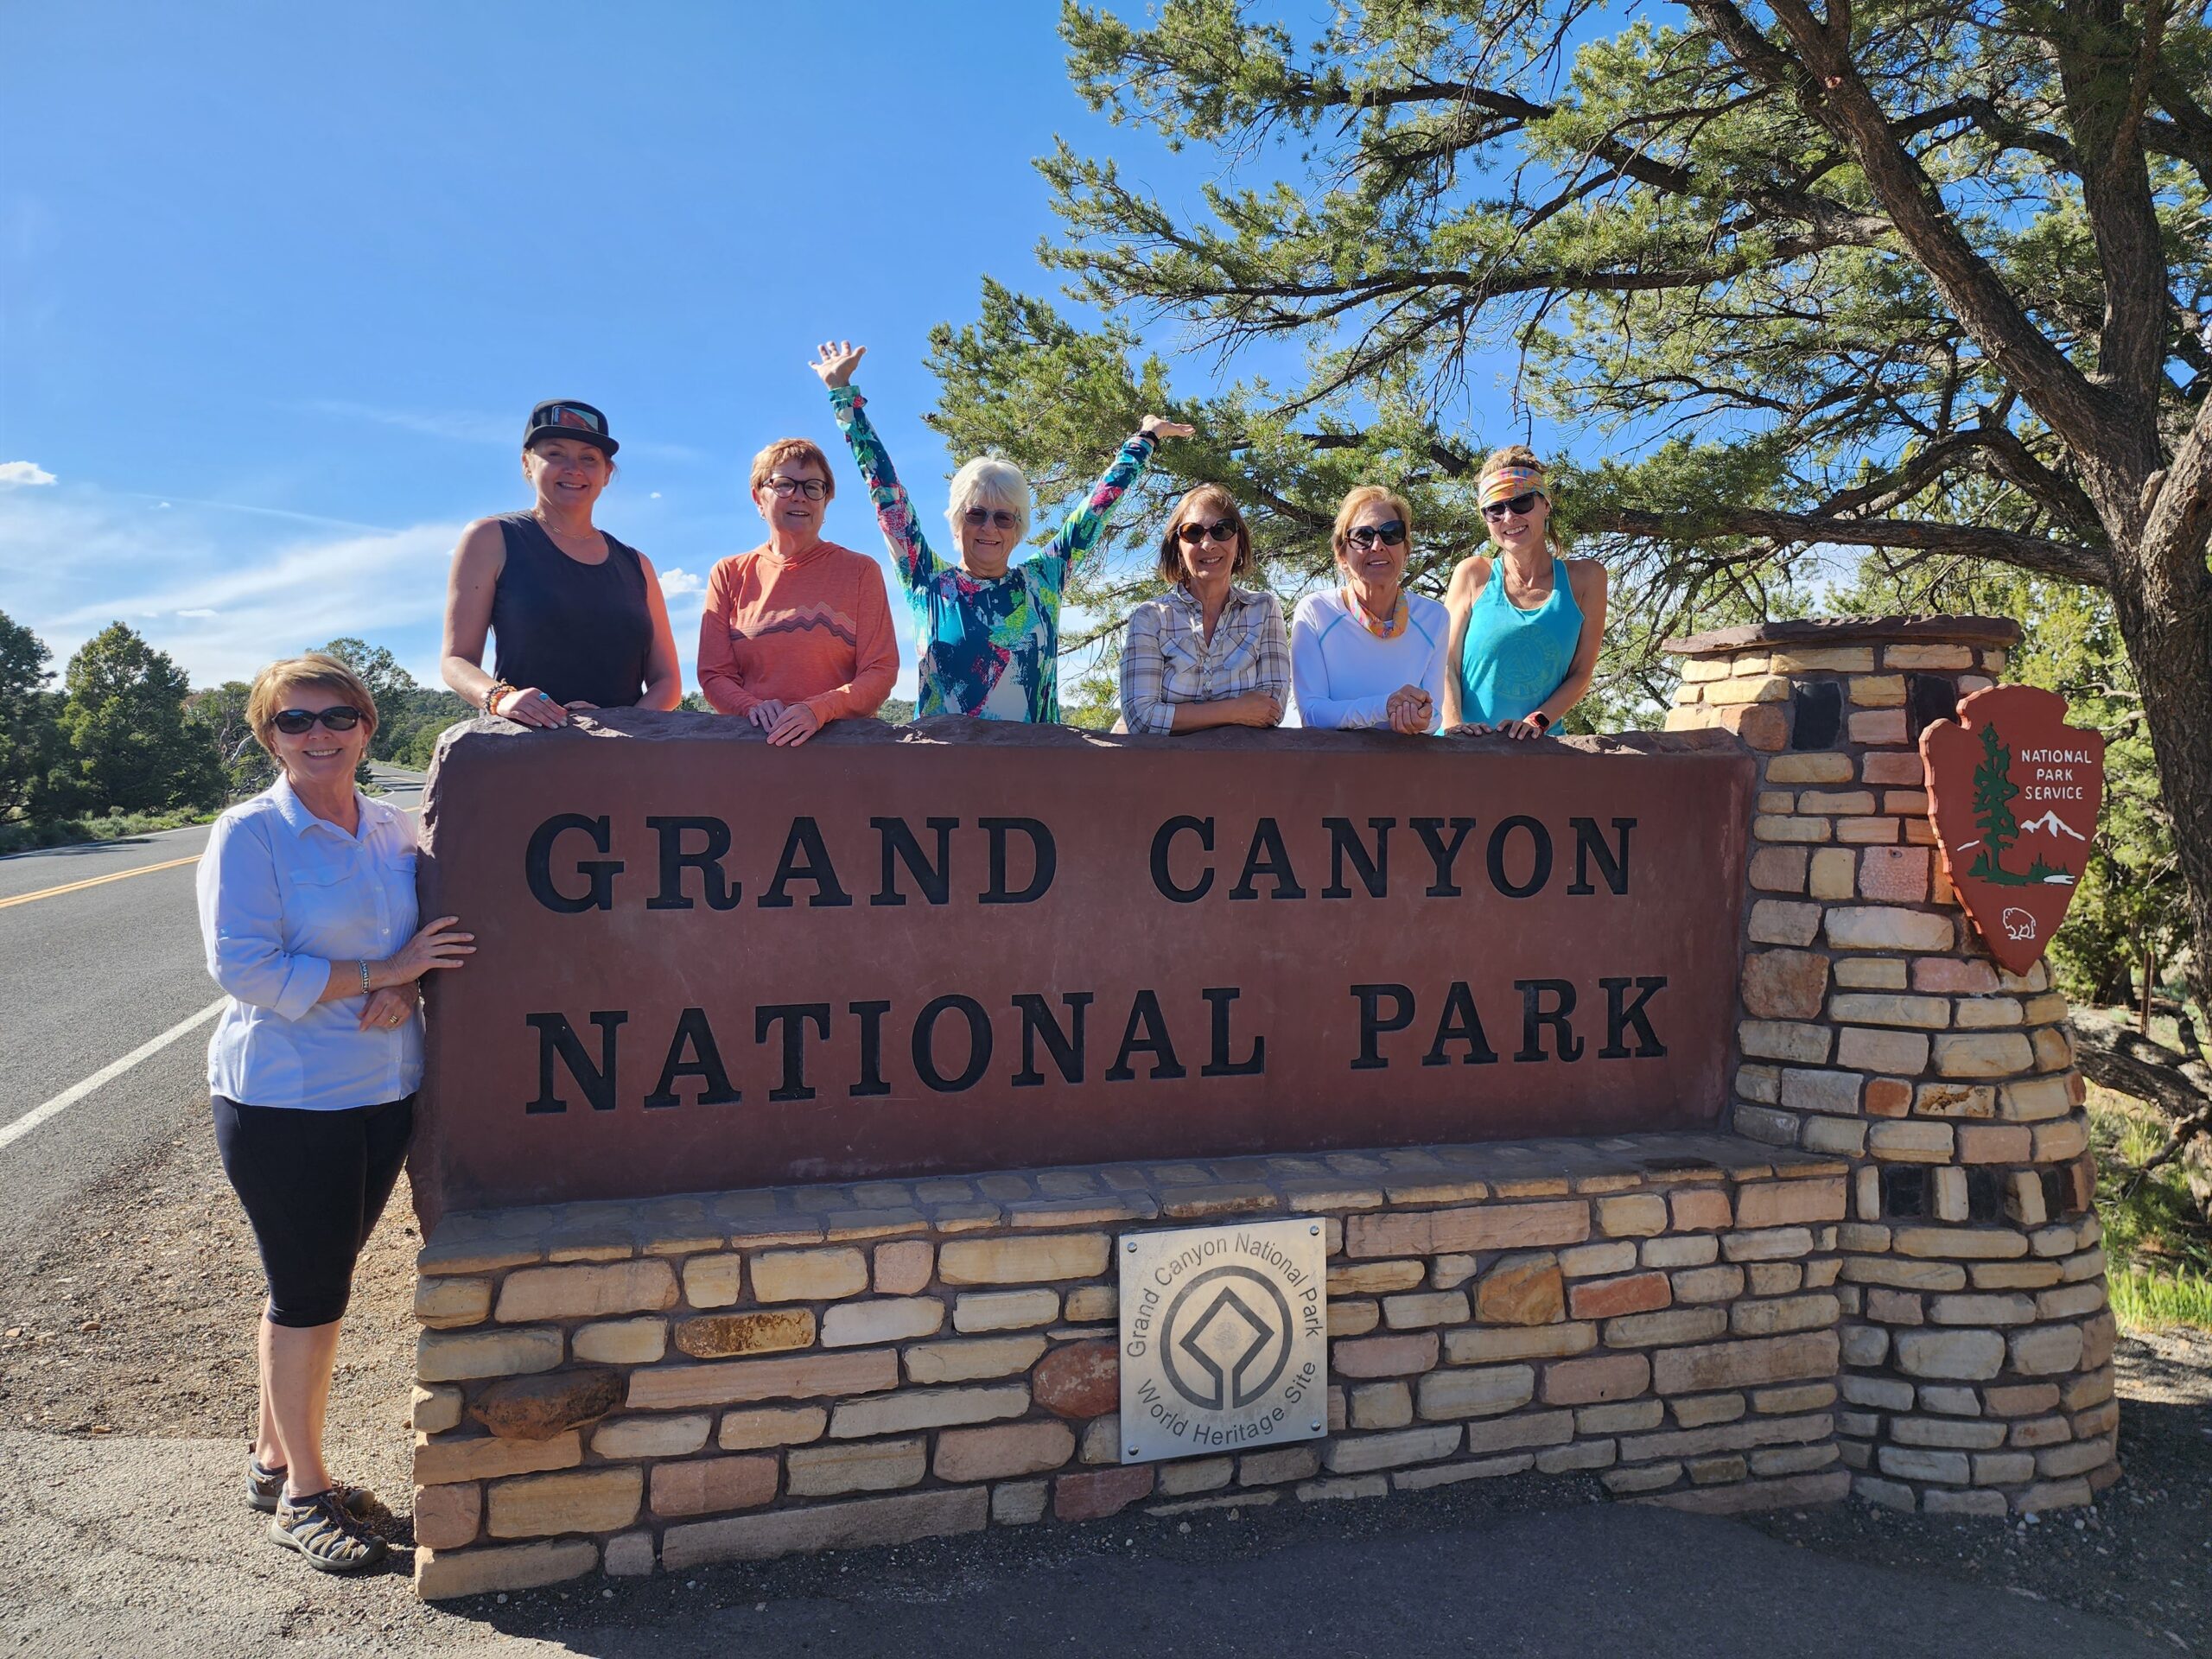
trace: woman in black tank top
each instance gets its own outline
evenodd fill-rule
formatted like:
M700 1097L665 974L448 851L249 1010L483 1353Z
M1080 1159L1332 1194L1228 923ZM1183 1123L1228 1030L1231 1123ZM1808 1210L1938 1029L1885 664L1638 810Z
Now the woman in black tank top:
M592 524L593 506L613 474L615 444L599 410L571 400L538 404L526 426L522 461L537 500L532 510L479 519L467 528L456 549L450 576L444 633L444 680L456 693L476 706L530 727L564 724L571 710L636 706L666 709L677 706L683 690L672 634L655 572L642 554ZM487 631L497 643L493 671L481 667Z

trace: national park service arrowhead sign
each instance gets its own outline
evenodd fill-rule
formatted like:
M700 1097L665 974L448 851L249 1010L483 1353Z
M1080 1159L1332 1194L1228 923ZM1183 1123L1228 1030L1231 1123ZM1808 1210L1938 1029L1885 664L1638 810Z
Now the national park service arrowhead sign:
M1933 826L1954 887L1998 962L2010 972L2024 975L2042 955L2061 923L2087 864L2102 798L2104 740L2098 733L2066 725L2067 701L2056 692L2011 684L1980 691L1959 704L1956 719L1932 722L1920 735Z

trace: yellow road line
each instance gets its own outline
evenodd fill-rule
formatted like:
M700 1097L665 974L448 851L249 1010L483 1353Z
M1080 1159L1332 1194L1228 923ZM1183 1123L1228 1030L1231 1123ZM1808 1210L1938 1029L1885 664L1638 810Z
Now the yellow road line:
M140 867L0 899L0 908L7 908L39 899L67 893L130 877L199 862L199 854L188 856Z

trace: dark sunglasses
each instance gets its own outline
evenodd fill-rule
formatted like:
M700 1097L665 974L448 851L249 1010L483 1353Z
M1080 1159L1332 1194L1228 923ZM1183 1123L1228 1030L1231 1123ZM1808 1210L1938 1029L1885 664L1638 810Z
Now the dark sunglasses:
M1353 544L1364 549L1370 549L1378 543L1394 548L1407 540L1407 528L1403 521L1393 519L1378 525L1363 525L1353 528L1348 533L1347 539Z
M287 734L297 735L308 732L319 722L332 732L345 732L353 730L364 717L361 711L348 705L338 705L319 711L289 709L275 714L271 722L276 729Z
M1235 539L1241 526L1234 518L1224 518L1208 524L1201 524L1196 522L1186 522L1178 526L1176 533L1179 540L1188 545L1196 545L1209 537L1216 543L1227 543Z
M1485 505L1482 510L1485 518L1492 521L1501 520L1508 516L1525 516L1531 512L1535 502L1542 497L1541 492L1531 491L1520 494L1503 501Z
M970 526L981 527L986 524L1002 530L1011 530L1016 526L1018 520L1015 513L1004 510L988 510L977 507L966 510L963 515L964 522Z

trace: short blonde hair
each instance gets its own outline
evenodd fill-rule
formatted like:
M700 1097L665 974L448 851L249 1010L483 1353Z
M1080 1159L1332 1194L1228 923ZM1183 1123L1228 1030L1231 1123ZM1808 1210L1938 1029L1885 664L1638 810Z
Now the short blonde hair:
M358 674L340 659L320 652L270 663L256 676L247 701L246 719L257 740L265 750L275 753L270 739L275 716L288 707L292 695L301 688L315 687L337 693L361 713L372 734L378 722L374 698Z
M764 486L777 468L795 462L810 462L819 470L825 482L824 499L834 499L836 490L834 475L825 454L814 442L803 438L781 438L772 442L757 454L751 465L749 491L756 493Z
M1158 567L1160 578L1172 583L1182 582L1185 574L1179 530L1182 524L1194 515L1199 503L1218 503L1236 526L1236 553L1230 573L1232 578L1249 573L1255 563L1249 527L1235 499L1224 486L1207 482L1193 488L1182 498L1170 515L1163 532Z
M1031 487L1026 475L1014 463L995 456L979 456L959 467L950 483L946 519L957 547L966 512L973 506L1011 511L1016 518L1016 541L1027 539L1031 524Z
M1388 506L1406 526L1408 543L1411 542L1414 529L1411 508L1403 496L1385 486L1361 485L1349 492L1339 506L1332 531L1332 544L1334 554L1340 557L1349 547L1349 532L1353 518L1366 506L1378 501Z

